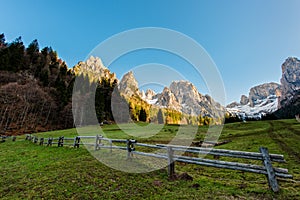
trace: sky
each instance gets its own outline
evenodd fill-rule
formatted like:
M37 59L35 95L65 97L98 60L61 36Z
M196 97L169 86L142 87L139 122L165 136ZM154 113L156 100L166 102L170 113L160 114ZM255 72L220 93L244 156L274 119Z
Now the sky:
M186 1L172 0L153 0L149 1L143 0L129 0L118 1L114 0L100 1L94 0L74 1L10 0L0 0L1 9L0 16L0 33L4 33L7 41L12 41L20 35L27 46L33 39L38 39L41 48L50 45L71 68L79 61L85 60L94 48L99 44L114 35L127 30L146 27L159 27L177 31L193 39L203 47L217 66L223 81L226 94L226 103L239 100L242 94L248 94L251 87L267 82L280 82L281 74L281 65L287 57L300 57L300 11L300 1L296 0L228 0L224 1L218 0L190 0ZM122 56L108 67L120 78L127 71L146 63L159 63L163 66L168 66L174 69L195 85L201 93L209 93L208 87L203 80L193 77L194 73L190 63L169 53L155 50L144 50L130 53Z

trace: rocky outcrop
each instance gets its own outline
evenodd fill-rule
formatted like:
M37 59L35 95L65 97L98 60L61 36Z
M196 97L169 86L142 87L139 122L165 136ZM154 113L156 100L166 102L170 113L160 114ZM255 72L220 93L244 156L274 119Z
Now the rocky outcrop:
M180 111L182 107L175 96L168 87L165 87L161 94L160 94L158 99L155 105L159 105L161 107L167 108L175 110Z
M153 90L149 89L147 89L145 94L145 98L149 100L154 98L156 94Z
M286 104L280 108L275 112L273 113L273 117L274 116L279 119L288 118L295 118L295 116L299 116L300 112L300 90L297 90L291 98L288 104Z
M227 110L227 111L236 116L240 116L242 118L253 118L258 119L277 110L278 93L280 93L280 85L276 83L270 82L272 83L267 83L256 86L251 88L249 93L249 97L242 95L241 98L240 103L234 102L226 106Z
M241 105L245 105L249 103L249 99L246 95L242 95L241 98L240 103Z
M201 98L201 96L195 86L191 83L187 81L173 81L170 86L170 88L171 92L175 95L177 99L180 104L188 103L187 101L193 100L195 102L199 102Z
M290 57L290 58L285 59L287 60L282 64L282 77L280 81L281 81L281 95L279 99L279 102L278 107L280 108L290 104L292 99L295 95L300 89L300 61L299 59Z
M156 103L156 105L162 106L179 111L185 114L196 116L200 115L203 116L205 115L214 116L218 115L220 111L225 110L222 106L214 101L209 95L205 95L200 94L195 86L191 83L187 81L173 81L170 86L170 89L165 88L162 94L158 95L158 100Z
M82 61L77 64L73 69L74 73L77 75L83 74L88 76L90 80L91 81L95 82L100 81L100 83L102 79L110 80L110 82L115 82L113 81L117 80L116 75L115 73L111 73L109 69L103 65L103 64L100 58L91 56L91 57L84 62Z
M232 108L236 107L240 105L243 105L241 104L240 104L235 101L226 106L226 108Z
M276 96L277 91L280 90L280 85L276 83L270 82L272 83L267 83L256 86L251 88L249 94L249 102L251 107L253 107L256 105L261 103L261 101L273 95Z
M136 95L142 97L142 93L139 90L138 86L138 82L136 80L132 71L126 73L122 78L118 86L118 88L121 94L122 94L126 97L130 97L134 95Z
M230 113L238 115L249 116L253 118L260 118L262 115L274 113L270 116L277 118L292 118L300 113L300 60L293 57L288 57L282 65L282 77L280 81L281 85L274 83L268 83L256 86L250 89L248 100L244 94L241 98L240 105L235 102L228 105L227 109Z

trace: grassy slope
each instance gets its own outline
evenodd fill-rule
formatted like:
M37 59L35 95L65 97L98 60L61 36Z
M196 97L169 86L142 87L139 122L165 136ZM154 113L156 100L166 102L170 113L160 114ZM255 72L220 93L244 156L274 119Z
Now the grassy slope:
M288 164L280 164L280 166L288 168L295 180L279 180L280 190L279 194L274 194L269 190L266 177L262 175L222 169L210 168L196 165L176 163L176 173L186 172L193 177L193 181L178 180L169 182L165 169L143 174L130 174L112 169L99 162L84 148L77 149L66 147L62 148L54 147L44 147L33 144L20 138L15 142L8 141L0 144L0 199L30 199L34 198L57 199L126 199L139 199L143 198L158 199L175 199L180 198L209 199L270 199L274 198L283 199L300 199L300 139L300 124L293 120L280 120L276 121L269 121L225 124L220 140L232 140L233 141L217 148L233 149L257 152L260 146L268 147L270 152L284 154ZM166 126L159 134L150 138L139 140L147 143L168 142L176 133L179 126ZM106 135L113 138L129 138L115 124L103 127ZM73 136L77 134L75 129L36 134L40 136ZM195 139L202 139L207 127L200 127ZM186 127L183 132L188 132L190 128ZM251 163L260 163L255 161Z

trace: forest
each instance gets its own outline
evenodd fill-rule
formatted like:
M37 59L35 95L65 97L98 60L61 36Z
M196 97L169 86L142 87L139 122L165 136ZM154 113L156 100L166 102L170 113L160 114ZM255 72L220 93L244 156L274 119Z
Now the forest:
M96 103L97 115L99 121L108 120L112 120L110 102L110 97L115 85L102 78L97 81L92 81L84 74L77 73L73 68L69 68L64 61L59 58L57 52L50 47L44 47L41 51L37 40L33 40L26 48L20 37L9 43L5 41L5 36L2 32L0 36L0 126L1 134L20 134L36 132L69 128L74 127L72 109L72 95L75 78L82 79L82 83L86 85L89 89L96 88ZM86 97L89 97L87 92Z

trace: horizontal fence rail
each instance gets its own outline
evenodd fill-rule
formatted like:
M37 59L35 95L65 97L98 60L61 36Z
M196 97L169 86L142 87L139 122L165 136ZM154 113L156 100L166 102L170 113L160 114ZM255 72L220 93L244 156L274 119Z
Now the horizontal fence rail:
M7 139L11 139L12 141L16 141L16 136L12 136L0 135L0 141L1 143L6 141Z
M182 146L174 145L157 144L157 146L161 146L164 147L169 146L173 148L174 150L186 152L195 153L212 155L219 156L232 157L249 159L258 160L263 160L263 158L262 153L250 152L238 151L234 150L216 149L209 148L193 147ZM269 154L270 157L272 161L277 162L286 162L283 155L273 154Z
M51 146L56 145L60 147L67 145L77 148L81 145L93 146L96 151L102 149L110 149L110 153L114 149L126 150L128 159L132 159L134 155L147 156L168 160L168 174L171 179L175 174L175 162L181 162L219 168L229 169L266 175L270 187L274 192L278 192L279 188L276 177L292 179L294 177L288 173L288 169L275 167L272 166L272 162L282 163L286 162L283 155L275 154L269 154L268 149L263 147L259 147L259 152L249 152L232 150L197 147L181 146L180 145L152 144L139 143L135 140L131 139L117 139L105 138L101 135L89 136L77 136L73 138L66 138L63 136L56 138L48 137L50 138L39 138L36 136L30 135L26 135L26 140L29 140L40 145L44 145ZM238 162L232 162L219 160L222 157L229 157L246 159L257 160L262 160L262 165L249 164ZM211 159L189 156L178 155L179 152L183 153L186 152L195 154L210 155L216 156L219 159ZM137 151L135 147L140 148L138 147L153 149L160 149L164 153L154 153L141 151ZM113 143L124 143L124 146L113 145Z

